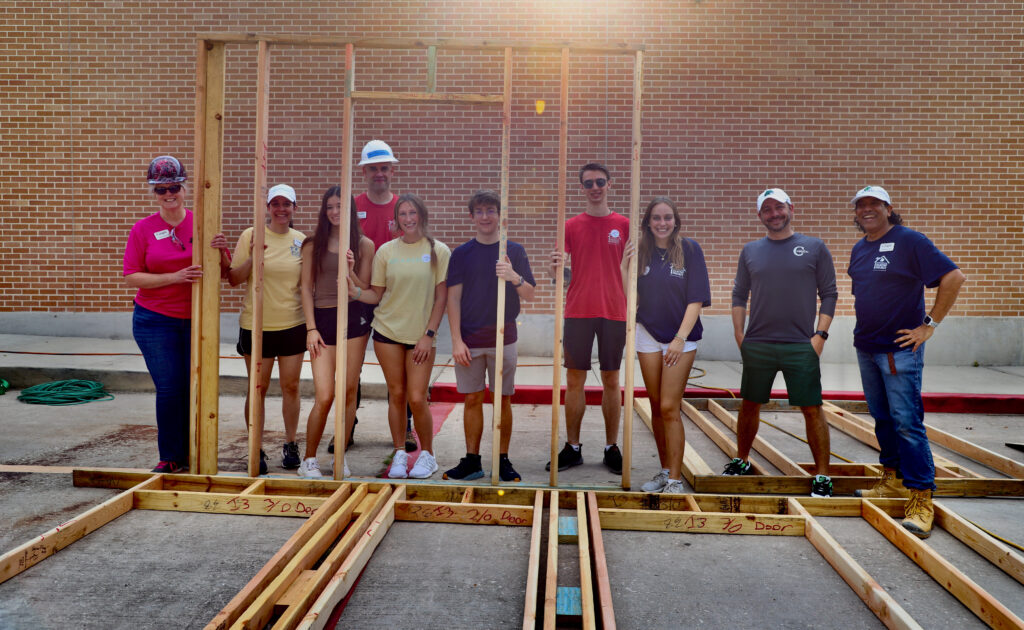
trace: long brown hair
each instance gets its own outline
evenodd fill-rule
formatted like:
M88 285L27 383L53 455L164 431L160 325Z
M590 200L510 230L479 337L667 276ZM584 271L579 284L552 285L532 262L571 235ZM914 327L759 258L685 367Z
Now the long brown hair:
M436 268L435 240L429 233L429 218L427 209L423 200L414 194L408 193L400 195L394 207L394 219L396 225L400 225L398 215L400 206L406 202L411 203L417 210L419 221L419 227L422 234L428 241L430 246L430 261L432 269Z
M323 261L327 254L331 228L331 223L327 216L328 204L331 197L338 196L340 201L341 190L339 185L335 185L326 190L323 197L315 231L313 235L306 238L303 244L313 242L313 258L315 262L312 273L314 287L323 265ZM350 197L350 242L349 247L354 255L357 269L360 262L360 241L363 236L356 209L355 198ZM344 258L343 253L339 247L339 265L346 264L342 262Z
M681 224L678 209L670 198L663 196L658 196L653 198L647 206L641 221L641 237L638 250L638 268L642 270L649 265L656 247L653 233L650 226L651 216L654 208L660 204L665 204L671 209L674 217L674 228L670 236L666 256L673 269L683 269L685 265L685 256L683 244L684 240L680 234Z

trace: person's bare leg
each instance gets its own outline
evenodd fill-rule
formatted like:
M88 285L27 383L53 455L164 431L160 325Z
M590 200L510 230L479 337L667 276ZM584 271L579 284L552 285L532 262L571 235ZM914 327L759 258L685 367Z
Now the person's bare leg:
M744 399L741 404L740 412L738 416L737 437L737 457L742 460L749 461L749 456L752 444L757 434L759 427L759 412L761 404Z
M622 410L622 394L620 390L619 375L619 370L600 371L603 389L602 396L602 411L605 423L606 437L606 444L614 444L618 441L620 421Z
M413 361L413 354L411 350L406 352L405 363L407 390L406 394L408 404L412 410L414 426L418 435L421 449L432 454L433 422L427 398L427 394L436 351L432 348L427 359L418 364Z
M681 416L680 408L688 377L695 358L696 350L682 354L678 362L672 366L665 366L662 372L661 391L661 414L664 424L664 431L670 479L682 480L682 464L685 445L685 436Z
M388 420L394 448L404 450L406 422L405 410L406 406L405 347L401 345L374 341L375 353L383 373L388 388Z
M585 399L584 386L588 371L566 368L566 375L565 412L567 436L567 440L570 444L579 445L582 420L585 410Z
M483 429L483 407L485 396L485 391L480 391L467 394L464 403L464 429L467 449L467 453L476 454L480 454L480 447Z
M315 458L324 430L328 414L334 401L335 387L335 370L336 350L335 346L325 346L317 357L312 359L312 366L315 394L315 402L307 418L306 435L305 458Z
M278 357L279 383L282 393L282 414L286 437L286 442L295 442L298 428L301 400L300 402L299 387L302 363L305 353Z
M817 474L829 476L830 446L830 438L827 424L822 413L821 406L806 406L801 408L805 421L805 428L809 445L815 462Z
M369 333L360 337L352 338L347 340L346 360L346 404L345 415L346 445L351 443L358 403L358 387L367 344L369 337Z
M647 391L651 409L651 426L656 445L660 463L663 469L670 469L669 461L665 443L665 427L662 419L661 404L661 399L663 355L659 352L645 352L637 354L643 380Z
M511 396L502 396L502 424L499 438L500 442L500 452L508 455L513 424L512 405Z

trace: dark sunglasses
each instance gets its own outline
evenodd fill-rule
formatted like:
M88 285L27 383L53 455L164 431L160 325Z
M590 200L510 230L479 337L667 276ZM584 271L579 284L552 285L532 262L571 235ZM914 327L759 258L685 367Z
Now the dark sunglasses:
M585 189L592 189L595 185L599 188L605 187L608 181L607 179L603 178L598 178L594 180L584 180L582 183Z
M165 187L163 186L155 186L153 190L155 194L161 195L165 194L169 192L172 194L177 194L182 188L182 184L174 184Z

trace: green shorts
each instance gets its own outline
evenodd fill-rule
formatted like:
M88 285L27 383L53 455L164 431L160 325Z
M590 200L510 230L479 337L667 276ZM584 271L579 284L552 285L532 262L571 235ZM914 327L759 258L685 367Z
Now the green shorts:
M781 370L784 376L790 404L803 407L822 405L822 393L819 357L810 343L783 343L779 344L751 342L743 342L741 349L742 365L741 397L748 401L763 404L769 402L771 390L776 374Z

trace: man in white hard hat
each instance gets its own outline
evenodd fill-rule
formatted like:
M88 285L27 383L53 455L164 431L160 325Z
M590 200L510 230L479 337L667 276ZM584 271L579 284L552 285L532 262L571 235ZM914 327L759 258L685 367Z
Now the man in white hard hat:
M865 186L852 199L855 225L866 235L853 246L848 270L854 295L856 319L854 337L864 394L875 423L883 474L872 489L856 491L857 496L907 498L902 526L920 538L929 538L933 522L934 464L925 426L921 393L924 345L953 306L965 277L958 267L925 236L902 225L902 218L893 210L889 193L881 186ZM938 288L931 311L925 311L924 287Z
M380 140L370 140L363 148L359 165L367 186L366 191L355 198L356 209L363 233L373 240L376 250L397 235L395 229L394 212L397 196L391 192L391 178L395 172L398 161L389 145Z
M737 425L737 455L725 467L725 475L751 475L749 454L759 427L759 408L769 401L771 387L779 370L784 374L790 405L799 406L804 417L808 443L815 461L816 473L811 485L811 495L817 497L832 496L833 483L828 475L830 453L828 428L821 411L822 395L819 358L825 343L838 299L834 264L830 253L823 240L795 232L792 225L793 205L787 193L779 188L768 188L757 197L757 215L768 232L764 238L747 243L741 251L732 293L732 318L735 337L742 356L741 406ZM750 318L746 321L748 297L750 301Z

